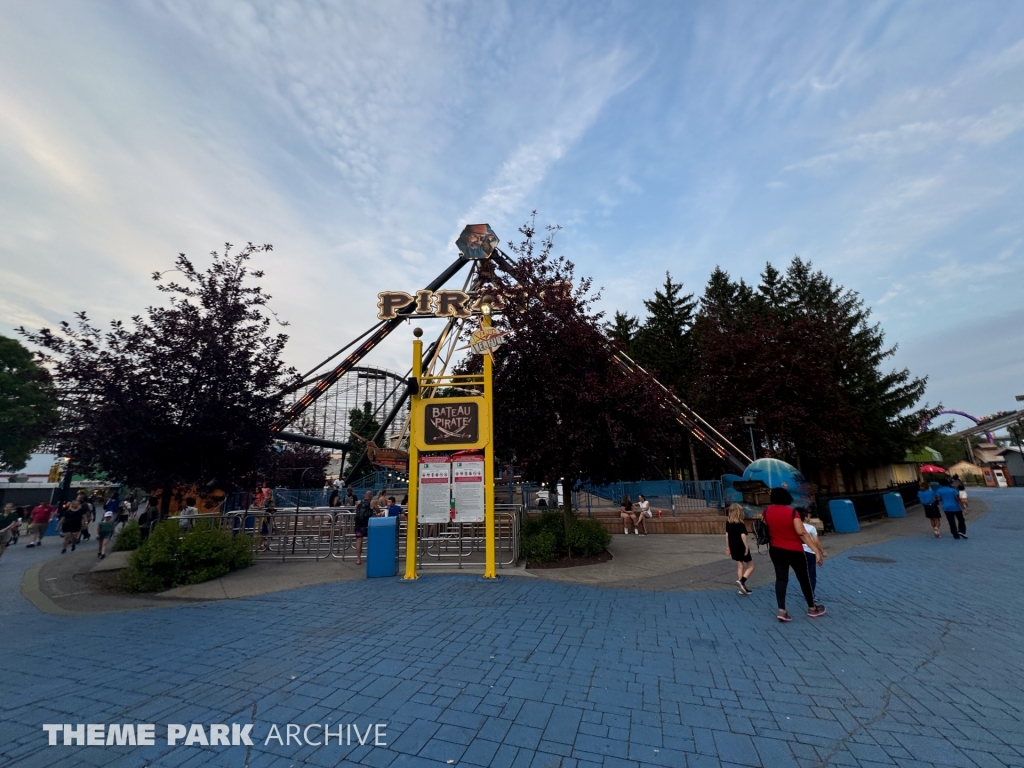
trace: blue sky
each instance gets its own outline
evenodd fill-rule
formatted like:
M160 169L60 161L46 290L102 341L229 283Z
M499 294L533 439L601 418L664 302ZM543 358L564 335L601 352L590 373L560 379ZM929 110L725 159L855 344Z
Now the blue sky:
M604 288L604 307L636 313L667 270L698 293L716 264L753 282L767 260L781 267L796 253L863 295L899 352L895 363L930 377L929 400L980 414L1011 407L1024 378L1024 3L828 3L274 2L152 0L133 3L8 3L0 6L0 333L18 325L52 325L82 307L98 319L126 317L159 298L147 277L183 251L198 258L225 241L275 244L266 265L277 312L291 322L290 362L311 366L373 322L378 290L419 288L450 262L461 225L487 220L505 241L536 207L540 223L560 223L559 249ZM399 332L375 357L376 363L404 370L410 334Z

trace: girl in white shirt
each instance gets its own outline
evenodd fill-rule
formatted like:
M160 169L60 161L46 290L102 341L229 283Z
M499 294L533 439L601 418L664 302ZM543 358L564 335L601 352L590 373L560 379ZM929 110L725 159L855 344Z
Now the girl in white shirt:
M647 536L645 520L652 516L650 510L650 503L643 494L639 494L637 505L637 532L641 535Z
M813 550L806 543L802 545L808 565L808 576L812 592L816 592L816 556ZM817 528L806 521L810 516L809 510L801 507L796 510L800 515L804 528L809 536L815 539L819 538Z

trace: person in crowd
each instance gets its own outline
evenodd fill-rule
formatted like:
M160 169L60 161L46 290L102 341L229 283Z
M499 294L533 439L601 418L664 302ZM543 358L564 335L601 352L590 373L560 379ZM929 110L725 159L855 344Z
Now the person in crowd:
M942 508L945 513L954 539L967 539L965 520L958 491L952 487L948 478L942 477L939 481L939 487L936 493Z
M727 509L726 536L726 553L737 563L737 582L740 594L747 595L753 593L747 586L747 581L754 570L754 563L750 552L747 529L744 520L744 511L742 505L734 503Z
M408 504L408 494L405 494L401 502L401 506L406 507Z
M357 505L358 501L355 496L353 489L349 487L347 488L342 506L347 507L354 507Z
M959 475L953 475L951 485L957 490L962 511L966 513L968 510L968 497L965 485Z
M12 503L8 503L4 507L3 511L0 515L0 558L2 556L7 547L14 539L14 533L20 523L21 515L19 511L17 511Z
M14 526L10 543L11 546L16 545L20 537L22 521L24 521L28 514L28 508L21 506L15 506L15 512L18 520L18 524Z
M356 553L357 559L356 564L360 565L362 556L363 540L368 534L368 526L370 518L375 514L372 507L372 503L374 500L373 493L367 489L364 495L364 499L356 505L354 520L354 532L356 540Z
M927 481L922 479L919 484L918 498L924 509L925 515L931 525L935 539L941 537L941 514L938 495Z
M121 502L120 499L119 494L116 490L103 506L103 512L111 512L112 516L118 514ZM99 510L97 510L97 515L99 514Z
M150 496L147 501L147 504L143 512L138 517L141 538L144 540L148 537L152 529L159 521L159 510L158 499L154 496Z
M86 523L86 512L82 504L76 498L64 511L61 521L61 528L63 535L64 545L61 554L66 553L69 543L73 552L75 551L77 543L79 543L83 527Z
M329 507L341 507L341 500L339 490L338 488L334 488L331 492L329 497L328 504Z
M816 551L804 543L803 548L805 559L807 563L808 577L812 591L816 596L816 587L817 555ZM809 522L810 512L806 507L801 507L797 509L806 532L815 542L819 542L819 550L820 546L817 528ZM826 553L821 549L823 558Z
M633 503L629 496L624 495L620 504L620 516L623 522L624 534L629 534L631 525L634 532L639 534L637 527L637 518L633 508Z
M114 525L114 513L109 511L104 511L103 518L97 528L98 548L97 557L101 559L105 559L107 546L113 535Z
M824 555L817 541L808 534L799 515L792 507L792 496L786 488L778 487L771 490L770 503L763 514L762 519L768 529L769 539L769 552L776 574L776 594L778 609L778 621L788 622L793 619L786 609L786 597L790 568L796 576L807 605L807 615L815 619L826 614L825 606L816 603L809 579L803 545L810 547L816 556L816 565L822 565Z
M646 523L646 519L652 517L650 503L643 494L638 494L638 501L635 508L638 526L638 534L647 536Z
M394 496L390 496L388 499L388 505L386 509L386 517L401 517L402 513L402 506L397 503Z
M188 497L184 500L186 505L179 513L179 527L184 530L188 530L192 527L196 515L198 515L198 510L196 506L196 499L193 497Z
M31 522L30 528L31 540L25 547L29 548L42 545L43 539L53 514L54 510L49 504L40 503L32 510L30 518Z

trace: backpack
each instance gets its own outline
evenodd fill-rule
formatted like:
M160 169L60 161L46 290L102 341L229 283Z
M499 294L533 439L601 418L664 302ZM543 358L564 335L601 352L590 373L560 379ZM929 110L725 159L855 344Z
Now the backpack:
M760 547L769 545L769 533L768 526L763 517L754 519L752 525L752 530L756 539L759 554L764 554L760 552Z
M356 527L361 528L366 527L372 514L372 510L368 501L363 500L356 507L354 522Z

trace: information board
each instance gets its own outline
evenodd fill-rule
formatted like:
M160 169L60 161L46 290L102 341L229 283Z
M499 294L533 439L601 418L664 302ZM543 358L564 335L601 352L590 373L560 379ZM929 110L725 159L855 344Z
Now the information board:
M478 455L458 456L452 461L453 499L456 512L455 521L469 523L484 522L485 506L484 481L484 457Z
M438 523L450 521L451 499L451 461L449 456L426 456L419 459L417 506L418 521L424 523Z

